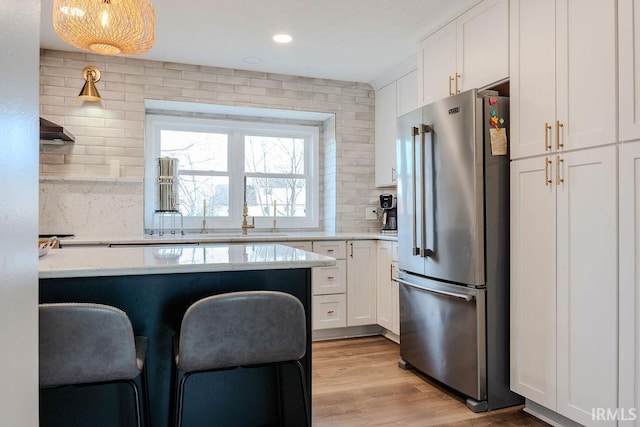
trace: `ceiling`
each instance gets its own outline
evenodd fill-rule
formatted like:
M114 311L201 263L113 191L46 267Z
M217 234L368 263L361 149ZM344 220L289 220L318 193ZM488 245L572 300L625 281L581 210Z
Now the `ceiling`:
M154 47L148 52L137 57L145 59L258 71L351 81L370 82L416 53L418 40L479 0L178 0L152 0L156 16L156 38ZM41 48L70 51L78 50L57 38L52 25L52 1L42 1ZM271 40L273 34L286 31L294 37L289 45L278 45ZM247 63L245 58L260 58L260 63Z

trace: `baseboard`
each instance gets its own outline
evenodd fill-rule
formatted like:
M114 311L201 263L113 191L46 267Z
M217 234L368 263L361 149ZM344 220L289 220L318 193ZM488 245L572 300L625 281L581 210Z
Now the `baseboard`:
M525 400L525 406L523 411L555 427L582 427L582 425L563 416L526 398Z
M383 328L381 334L381 335L397 344L400 344L400 336L390 331L385 328Z
M312 341L320 341L338 339L359 337L377 335L382 335L382 328L378 325L366 325L364 326L357 326L342 328L338 328L314 330L312 332Z

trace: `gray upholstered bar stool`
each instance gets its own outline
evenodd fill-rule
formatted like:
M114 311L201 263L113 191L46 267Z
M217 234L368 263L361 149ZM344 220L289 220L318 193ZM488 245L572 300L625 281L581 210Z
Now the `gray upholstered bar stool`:
M146 337L134 336L131 323L125 312L112 306L88 303L62 303L58 304L40 304L39 309L39 379L41 388L59 387L74 385L96 385L108 383L124 382L131 385L135 402L136 422L138 427L142 426L141 415L140 392L134 379L142 373L142 386L144 395L145 417L148 424L148 392L144 365L148 344Z
M184 375L176 382L175 403L175 425L181 426L186 379L193 374L240 367L289 363L296 365L299 373L305 408L306 426L310 425L309 407L304 368L300 362L306 352L306 319L303 305L298 299L289 294L273 291L246 291L222 294L202 299L190 306L183 317L179 336L174 343L174 348L176 367ZM281 398L280 384L278 380L278 393Z

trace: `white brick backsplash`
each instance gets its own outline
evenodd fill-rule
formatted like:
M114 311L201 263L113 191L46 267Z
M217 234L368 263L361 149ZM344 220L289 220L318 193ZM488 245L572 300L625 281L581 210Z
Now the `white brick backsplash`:
M43 116L67 127L76 137L76 143L63 146L41 146L40 169L43 176L108 176L110 160L119 160L121 177L140 178L144 177L144 126L145 120L144 99L151 99L324 112L335 114L323 126L323 139L320 151L321 225L327 231L362 232L379 230L378 222L364 220L364 207L375 205L380 191L374 187L374 91L368 84L270 73L119 57L109 57L85 53L41 50L40 110ZM98 103L83 102L76 97L84 83L81 74L82 67L92 64L97 65L103 76L97 87L104 99ZM142 216L142 185L128 187L137 202L129 208L124 218L141 230ZM49 211L41 207L41 215L47 215ZM104 211L101 215L117 215ZM104 218L96 217L98 223Z

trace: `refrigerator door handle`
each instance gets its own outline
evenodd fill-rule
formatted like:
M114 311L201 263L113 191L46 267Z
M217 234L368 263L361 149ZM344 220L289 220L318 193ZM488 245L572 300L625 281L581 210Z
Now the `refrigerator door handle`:
M420 257L429 257L433 255L434 251L428 248L427 239L427 226L426 207L427 203L426 182L427 176L425 162L426 157L425 154L426 134L429 134L431 139L431 152L430 161L431 159L430 176L429 178L432 185L432 190L428 201L432 210L434 209L433 196L433 163L434 159L433 150L433 138L432 129L430 126L422 124L420 129L421 139L421 176L420 180L421 184L421 220L422 224L421 243ZM431 239L435 238L432 234ZM432 218L432 226L434 218ZM431 233L435 233L435 229Z
M476 298L472 295L455 293L436 289L429 288L417 285L417 284L406 281L398 277L394 277L393 280L399 283L418 289L432 293L436 294L443 295L465 300L469 302Z
M420 255L421 250L417 245L417 173L415 165L416 165L416 137L419 133L419 129L416 127L412 127L411 130L412 142L411 146L412 176L412 186L413 192L412 205L413 209L412 222L412 240L413 238L412 247L412 255L416 256Z

